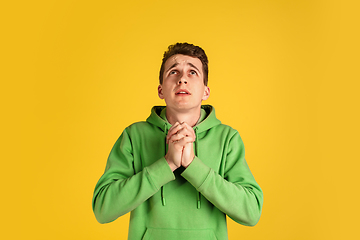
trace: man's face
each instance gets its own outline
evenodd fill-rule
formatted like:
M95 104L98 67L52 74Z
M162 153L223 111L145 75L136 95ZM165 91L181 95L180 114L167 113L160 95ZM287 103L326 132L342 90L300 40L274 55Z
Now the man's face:
M167 107L178 110L189 110L201 107L202 100L208 99L210 92L210 88L204 85L204 79L202 62L197 58L192 57L185 55L178 54L171 57L165 62L164 66L163 83L158 88L158 94L160 98L165 100Z

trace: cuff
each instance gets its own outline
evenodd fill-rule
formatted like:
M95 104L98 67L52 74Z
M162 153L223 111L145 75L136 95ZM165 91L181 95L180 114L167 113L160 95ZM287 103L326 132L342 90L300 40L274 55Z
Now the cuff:
M195 156L195 157L189 166L183 171L181 175L189 182L198 190L204 182L212 169L203 163L199 158Z
M158 189L159 189L164 185L169 182L175 179L175 175L174 175L165 158L163 158L165 157L161 158L151 165L145 168L154 186Z

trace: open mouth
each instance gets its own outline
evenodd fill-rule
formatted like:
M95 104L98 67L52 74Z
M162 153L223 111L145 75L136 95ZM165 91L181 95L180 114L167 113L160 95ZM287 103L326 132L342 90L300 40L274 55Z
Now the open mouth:
M175 92L177 93L174 94L179 95L190 95L190 93L186 90L181 89Z
M176 93L176 95L185 94L189 94L186 92L178 92L180 93Z

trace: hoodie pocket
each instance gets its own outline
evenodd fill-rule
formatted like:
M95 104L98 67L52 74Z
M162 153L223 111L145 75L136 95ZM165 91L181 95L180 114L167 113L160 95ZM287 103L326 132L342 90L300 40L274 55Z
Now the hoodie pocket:
M194 230L190 229L166 229L148 228L145 233L144 238L143 236L142 240L217 240L217 239L213 231L214 230L208 229Z

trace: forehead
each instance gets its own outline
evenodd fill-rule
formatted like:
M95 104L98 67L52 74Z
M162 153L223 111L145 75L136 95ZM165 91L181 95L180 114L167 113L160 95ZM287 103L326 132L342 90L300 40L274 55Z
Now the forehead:
M180 54L178 54L171 56L165 63L165 71L167 70L176 64L178 66L190 65L194 65L196 67L201 71L202 71L202 62L198 58Z

